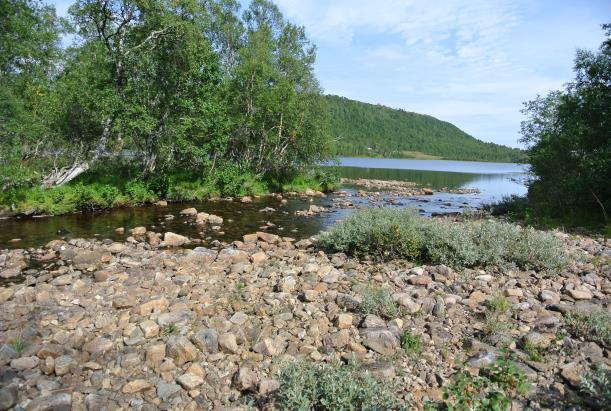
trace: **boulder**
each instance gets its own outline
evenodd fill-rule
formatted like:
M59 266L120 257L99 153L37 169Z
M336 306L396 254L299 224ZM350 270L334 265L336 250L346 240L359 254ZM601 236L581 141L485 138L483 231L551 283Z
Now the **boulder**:
M170 232L166 232L164 235L164 242L166 246L173 247L179 247L184 245L188 243L190 241L187 237L177 234Z
M391 330L384 327L377 327L373 328L366 328L360 329L360 335L364 346L382 355L391 355L400 347L399 340L395 333Z

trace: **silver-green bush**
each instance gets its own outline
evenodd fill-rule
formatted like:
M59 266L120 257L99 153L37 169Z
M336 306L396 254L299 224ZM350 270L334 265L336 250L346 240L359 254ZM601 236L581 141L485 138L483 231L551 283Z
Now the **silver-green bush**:
M304 411L308 410L329 411L359 410L368 411L395 410L400 408L394 394L394 386L385 382L380 382L376 380L368 373L361 370L358 364L352 363L345 365L340 363L324 364L316 364L303 361L298 361L287 365L280 371L279 378L281 383L280 394L280 409L292 411Z
M362 301L359 306L359 311L365 314L373 314L386 319L393 319L401 316L401 309L397 302L394 301L391 290L387 288L374 286L368 286L358 290L362 297Z
M515 267L526 270L555 271L563 268L567 263L566 254L560 242L553 235L499 221L469 221L461 223L420 217L412 209L372 209L356 213L339 223L330 232L321 234L319 244L322 248L336 252L344 252L358 257L369 256L381 260L404 258L418 262L449 265L458 268L482 266Z
M602 310L588 311L573 310L567 313L564 319L565 325L570 333L574 336L589 341L595 342L606 348L611 349L611 313Z
M584 377L580 386L580 390L586 401L589 404L595 409L604 409L611 404L611 369L601 364L600 365L593 367Z

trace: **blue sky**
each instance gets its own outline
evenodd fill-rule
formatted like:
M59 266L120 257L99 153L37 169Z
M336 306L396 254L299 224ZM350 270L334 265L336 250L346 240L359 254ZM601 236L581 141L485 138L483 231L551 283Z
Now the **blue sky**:
M574 54L577 48L595 49L603 40L602 23L611 21L611 0L376 0L275 0L283 12L293 22L305 26L309 36L318 47L317 75L326 93L335 94L371 103L378 103L434 116L453 123L478 139L518 147L522 102L558 88L571 79ZM70 1L55 1L59 13L63 15Z

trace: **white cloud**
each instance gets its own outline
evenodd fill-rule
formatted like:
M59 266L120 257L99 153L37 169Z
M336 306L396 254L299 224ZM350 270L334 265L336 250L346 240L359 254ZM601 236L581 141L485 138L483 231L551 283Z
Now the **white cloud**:
M291 20L303 25L319 48L318 73L327 92L374 103L379 103L433 115L452 122L476 137L509 145L517 145L522 102L561 86L571 78L572 59L576 47L596 47L603 38L599 27L603 15L611 15L611 6L604 0L591 0L588 4L550 0L451 0L437 1L415 0L275 0Z

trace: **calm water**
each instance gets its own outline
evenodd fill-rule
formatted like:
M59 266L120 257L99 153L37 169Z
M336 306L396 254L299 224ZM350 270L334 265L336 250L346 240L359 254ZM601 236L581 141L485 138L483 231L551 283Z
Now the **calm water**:
M340 173L343 177L411 181L427 187L438 188L480 188L481 194L475 196L483 202L488 202L498 200L507 195L513 194L522 195L526 194L526 187L524 183L527 176L528 165L522 164L461 161L363 158L340 158Z
M99 237L121 241L127 237L115 234L116 227L131 228L142 225L158 232L172 231L209 242L213 240L232 241L267 226L267 231L296 238L304 238L318 233L344 218L355 209L331 209L335 195L320 199L290 198L284 206L278 200L268 197L257 199L251 204L223 201L189 202L160 207L151 206L107 211L94 214L76 214L56 217L24 218L0 220L0 248L36 247L56 238ZM356 207L415 207L423 216L435 213L460 212L511 194L525 194L526 190L524 184L526 166L517 164L489 163L425 160L408 160L353 158L342 158L338 169L342 177L413 181L423 186L435 188L480 188L481 194L462 194L437 193L431 196L400 198L390 195L373 200L354 195L359 187L343 187ZM219 215L225 219L221 233L190 224L190 220L179 215L180 210L188 207L194 207L201 211ZM312 203L330 208L332 212L313 217L295 217L295 211L307 209ZM271 206L277 211L265 214L259 210ZM22 240L15 243L9 242L16 237ZM173 220L165 219L168 214L175 216Z

